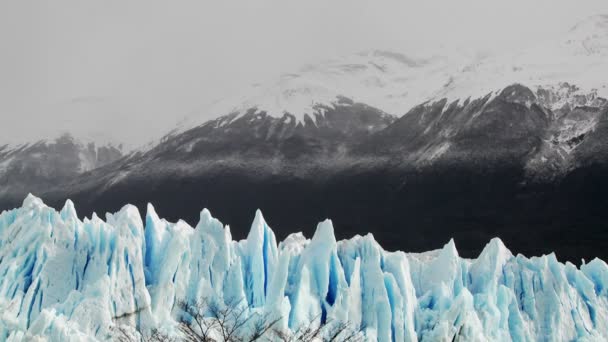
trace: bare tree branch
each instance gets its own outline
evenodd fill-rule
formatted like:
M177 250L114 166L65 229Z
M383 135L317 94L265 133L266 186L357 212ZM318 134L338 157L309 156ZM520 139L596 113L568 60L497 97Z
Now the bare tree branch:
M241 300L229 299L220 302L211 300L207 298L202 298L194 302L178 301L176 306L181 310L178 328L181 336L177 338L171 338L157 330L153 330L146 334L129 329L128 327L118 326L114 329L114 339L119 342L160 342L175 341L198 342L252 342L271 341L294 342L315 342L320 340L330 342L357 342L362 341L361 329L355 329L348 323L336 321L321 322L318 316L306 323L301 325L294 331L277 328L277 324L281 321L282 317L267 313L262 313L250 310L247 304Z

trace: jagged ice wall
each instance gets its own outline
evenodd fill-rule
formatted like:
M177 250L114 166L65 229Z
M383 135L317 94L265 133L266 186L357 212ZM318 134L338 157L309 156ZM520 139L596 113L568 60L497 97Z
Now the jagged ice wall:
M72 202L68 201L59 213L30 194L20 208L0 213L0 340L96 341L110 339L113 324L128 324L140 330L158 328L172 331L177 319L175 308L178 301L193 301L205 297L243 301L254 312L271 312L283 317L279 324L291 330L314 319L343 321L361 329L368 340L389 341L451 341L456 337L469 341L529 341L608 340L608 266L598 258L578 268L570 263L559 263L554 254L530 258L512 255L499 239L491 240L476 260L461 259L452 240L441 250L417 254L384 251L370 234L336 242L331 221L321 222L311 240L298 233L278 244L272 231L258 210L246 241L233 241L230 230L204 210L200 213L200 221L194 229L184 222L171 223L159 218L150 204L144 222L135 206L126 206L116 214L106 214L105 221L95 215L90 219L79 220Z

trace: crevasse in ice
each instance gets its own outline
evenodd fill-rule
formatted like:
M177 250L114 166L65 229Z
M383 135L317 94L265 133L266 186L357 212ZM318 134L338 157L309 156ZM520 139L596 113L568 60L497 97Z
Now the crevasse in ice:
M110 339L113 324L128 324L140 330L158 328L170 330L176 319L174 307L178 301L192 301L205 297L238 300L249 306L250 310L277 313L283 328L293 329L312 320L343 321L361 329L367 339L382 341L529 341L608 340L608 266L598 258L578 268L570 263L559 263L554 255L530 258L512 255L499 239L491 240L476 260L461 259L452 240L440 250L419 254L383 251L370 234L336 242L331 221L321 222L310 241L298 232L277 244L276 237L258 210L246 240L233 242L230 230L204 209L195 230L183 221L173 223L160 219L150 204L144 221L135 207L127 205L117 213L79 220L72 202L68 201L60 212L48 207L39 198L29 195L20 208L0 214L0 340L96 341Z

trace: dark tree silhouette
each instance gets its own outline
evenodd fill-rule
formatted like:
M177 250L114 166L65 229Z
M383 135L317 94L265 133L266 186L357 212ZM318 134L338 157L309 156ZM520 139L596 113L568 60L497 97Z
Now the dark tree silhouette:
M180 311L180 321L178 327L181 337L172 337L155 329L148 333L135 331L123 326L118 326L113 329L113 339L120 342L171 342L175 341L196 342L258 342L262 341L297 342L315 342L319 341L338 342L357 342L362 341L363 337L359 330L346 323L334 321L321 322L317 317L309 322L301 325L294 331L287 329L282 329L277 326L283 317L266 313L252 312L244 301L230 300L219 302L205 298L192 302L178 301L176 306Z
M228 299L224 304L203 297L203 299L192 303L182 301L178 303L178 307L182 310L184 315L179 327L184 336L186 341L201 342L251 342L258 341L269 335L273 330L274 326L281 320L281 317L274 317L269 314L250 313L247 305L240 301Z

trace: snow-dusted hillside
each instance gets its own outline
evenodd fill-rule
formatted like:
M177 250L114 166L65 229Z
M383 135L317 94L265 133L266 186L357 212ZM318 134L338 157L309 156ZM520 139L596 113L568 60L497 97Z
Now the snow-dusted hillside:
M204 209L195 230L183 222L171 223L159 218L151 205L143 221L135 207L127 206L117 213L80 221L71 202L58 212L44 205L40 199L28 195L21 208L1 213L0 221L0 339L11 341L36 339L54 341L108 340L115 325L131 326L144 332L155 327L174 335L179 300L192 301L205 297L220 300L236 299L247 305L247 315L268 313L281 317L280 327L293 329L310 320L346 321L362 330L367 339L382 341L451 341L455 339L471 341L527 341L606 340L608 328L608 265L597 258L579 268L569 263L562 264L552 255L529 258L512 255L499 239L491 240L477 259L461 259L453 242L447 243L443 249L423 254L384 251L369 235L336 242L331 221L321 222L310 241L296 233L278 245L273 232L258 211L246 240L233 242L230 231Z

